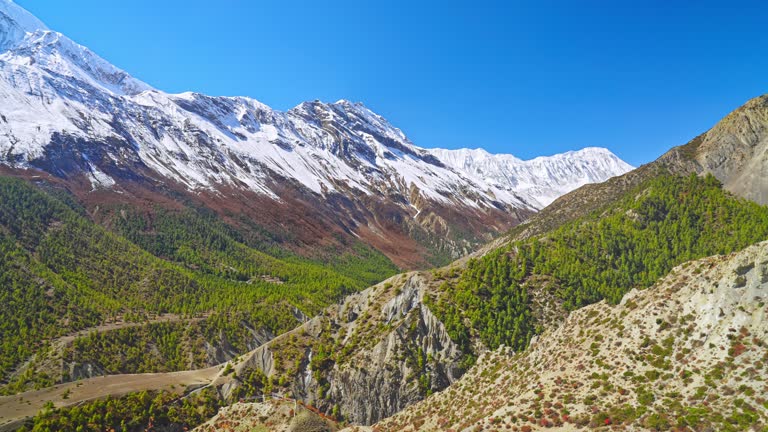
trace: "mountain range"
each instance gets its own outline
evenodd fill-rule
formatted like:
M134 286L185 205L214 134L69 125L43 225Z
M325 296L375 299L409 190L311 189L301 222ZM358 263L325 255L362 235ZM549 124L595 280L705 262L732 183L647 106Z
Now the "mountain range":
M415 146L402 132L359 102L306 102L282 113L250 98L165 93L137 80L39 21L9 0L0 0L0 288L0 430L141 430L378 431L576 430L585 427L608 430L760 431L768 427L766 325L768 210L768 95L752 99L699 136L635 170L605 149L591 148L526 161L477 149L428 149Z
M3 23L0 62L0 95L3 100L0 125L0 163L17 170L40 170L62 180L91 207L107 203L153 205L169 196L187 195L196 205L235 212L274 232L283 232L280 242L305 255L318 245L363 239L403 268L448 262L518 223L557 197L584 184L601 181L632 169L608 150L593 148L524 162L510 155L492 155L480 150L439 150L416 147L401 131L362 104L341 100L335 103L305 102L285 112L277 111L253 99L241 97L212 97L197 93L168 94L147 85L45 25L11 1L0 2ZM291 221L290 233L278 222Z
M748 101L704 134L633 171L598 184L587 185L561 197L509 233L471 256L439 269L401 274L352 296L294 330L276 338L233 362L234 378L219 376L212 381L232 400L264 392L258 377L273 377L281 391L352 424L344 432L379 431L574 430L582 428L632 430L759 430L768 424L768 409L764 395L766 284L764 255L768 236L768 207L754 202L766 180L763 172L721 168L759 166L767 145L764 115L768 112L767 95ZM280 401L261 403L236 403L198 429L205 432L226 423L258 428L266 425L247 410L280 411ZM275 430L291 430L292 420L273 420ZM750 176L750 188L733 180Z

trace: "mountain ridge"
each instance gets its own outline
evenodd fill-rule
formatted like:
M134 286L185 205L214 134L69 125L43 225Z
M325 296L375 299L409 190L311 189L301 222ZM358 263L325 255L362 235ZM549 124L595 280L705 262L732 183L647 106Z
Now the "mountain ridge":
M428 151L436 156L445 163L468 174L500 187L522 190L537 209L542 209L559 197L585 184L598 183L605 178L607 173L623 171L630 167L608 149L599 147L587 147L579 150L574 150L550 156L540 156L527 160L522 160L510 154L492 154L482 149L429 149ZM561 175L567 171L567 175Z
M564 323L534 340L526 352L514 353L504 347L486 353L473 370L451 387L370 428L350 427L344 431L414 431L445 430L468 431L501 428L516 430L571 430L606 427L628 430L721 430L725 431L762 430L768 422L768 407L764 404L765 385L758 377L760 367L768 356L764 340L768 331L764 321L768 271L766 257L768 242L763 241L737 252L690 261L678 266L650 288L633 290L617 305L600 302L573 312Z
M254 99L243 97L215 97L192 92L170 94L154 89L61 34L50 30L14 3L4 0L0 13L7 26L1 29L4 47L0 59L0 164L11 168L4 172L25 178L39 170L55 177L93 212L117 204L151 209L157 203L184 200L213 210L228 218L227 213L241 214L267 232L284 232L284 220L292 220L292 232L283 236L283 246L306 256L329 242L345 249L344 244L360 240L374 247L403 268L419 268L451 261L517 224L555 197L588 181L599 181L632 169L610 153L582 159L572 170L565 159L543 159L537 167L517 166L518 176L527 185L537 179L548 178L548 187L517 187L514 179L500 172L487 176L449 166L432 151L414 145L402 131L360 103L341 100L336 103L304 102L289 110L279 112ZM497 170L508 169L510 165L497 165Z
M298 152L293 145L301 141L332 152L343 159L354 158L356 152L361 154L353 162L374 162L367 169L376 169L375 156L393 157L390 146L418 159L435 165L441 176L455 176L456 173L442 171L443 166L428 155L429 151L414 146L401 131L363 105L342 99L336 103L304 102L287 111L277 111L254 99L245 97L212 97L194 92L168 94L146 85L60 33L51 31L19 6L6 0L0 14L13 23L22 22L12 27L25 31L23 36L13 32L0 61L16 66L14 73L38 74L38 69L62 77L70 78L110 94L104 99L93 93L91 98L103 100L86 107L98 110L125 108L111 98L124 98L139 116L152 116L152 109L168 109L169 115L182 114L184 122L189 122L202 129L217 128L224 136L207 134L210 139L229 144L227 150L242 150L242 156L258 154L255 147L243 148L238 142L250 137L264 152L271 142ZM351 143L353 148L340 150L331 146L333 138L312 127L324 122L331 122L345 110L357 123L361 137L370 144L367 149L359 142ZM199 172L181 171L181 167L189 168L190 164L164 164L140 152L141 160L166 177L179 179L190 187L211 186L210 180L221 181L225 178L203 178ZM313 181L298 170L291 170L280 162L293 165L297 162L310 170L315 167L304 158L279 160L277 156L267 154L265 158L277 163L270 165L278 173L297 180L314 192L320 193L335 186L327 178ZM59 132L84 132L92 138L119 135L121 131L110 130L108 119L91 116L90 127L75 124ZM22 158L29 162L41 154L47 137L33 136L41 141L22 152L4 146L6 163ZM247 170L238 172L236 164L230 163L226 167L235 170L237 179L266 194L271 193L262 182L249 182L245 179L254 180ZM333 164L333 168L360 190L369 193L371 189L359 184L360 178L340 164ZM428 182L411 177L405 180L410 184L415 184L432 198L442 200L443 196L430 188ZM91 164L94 187L110 185L103 172ZM523 205L514 195L495 190L495 198L507 203ZM169 130L159 128L154 131L157 138L173 137ZM6 135L15 137L20 143L30 136L16 136L11 128ZM63 82L63 88L53 85L52 91L74 90ZM130 136L136 144L149 136ZM307 120L306 124L295 122L295 116ZM166 150L185 150L178 144ZM309 136L295 133L299 129L305 129ZM490 185L481 185L475 189L488 190ZM350 134L340 138L342 148L344 139L350 140ZM41 118L34 120L39 132ZM338 124L333 128L341 132ZM60 128L64 123L53 124ZM53 126L51 133L58 132ZM170 121L166 118L155 121Z

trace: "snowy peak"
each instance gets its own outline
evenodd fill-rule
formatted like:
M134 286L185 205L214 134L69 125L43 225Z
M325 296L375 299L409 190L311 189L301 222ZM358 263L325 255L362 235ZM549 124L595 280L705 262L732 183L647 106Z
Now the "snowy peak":
M242 97L214 97L196 93L168 94L151 88L60 33L55 32L9 0L0 0L4 44L0 57L0 163L20 167L39 167L56 170L55 175L64 176L84 172L96 188L119 186L114 172L126 173L149 167L153 179L181 184L192 190L222 191L241 187L279 200L287 184L324 197L334 194L390 198L409 211L428 202L475 209L539 209L556 197L586 182L601 181L632 168L611 154L593 150L523 162L511 155L492 155L483 150L429 150L415 146L402 131L363 104L342 99L334 103L307 101L286 112L277 111L253 99ZM49 159L67 159L66 165Z
M0 61L22 67L35 65L36 69L42 69L56 76L76 79L88 86L92 86L116 95L134 95L152 88L129 75L92 52L87 48L76 43L60 33L52 31L44 24L25 10L9 0L0 0L0 51L3 51Z
M0 56L0 60L17 65L27 65L35 64L39 67L59 76L76 79L87 85L93 86L117 95L134 95L152 88L112 65L85 47L75 43L60 33L47 30L38 30L32 33L27 33L24 39L9 51Z
M544 156L525 161L508 154L491 154L482 149L460 149L456 150L436 149L428 151L449 166L464 173L471 178L491 185L496 188L509 191L514 191L539 210L560 196L588 183L602 182L611 177L630 171L634 168L620 159L606 148L589 147L581 150L568 152L551 156Z
M5 50L10 48L24 40L27 34L33 33L37 31L47 31L48 29L42 22L24 9L9 0L0 0L0 49Z
M343 127L359 135L366 133L382 137L388 140L394 140L412 146L404 133L392 125L383 117L369 109L361 103L353 103L343 99L335 103L326 103L319 101L305 102L288 111L288 115L295 115L307 119L319 120L325 124L332 124L338 127Z
M452 150L436 148L428 151L449 165L464 170L486 163L498 164L502 161L506 161L510 163L520 163L523 161L510 154L492 154L481 148L471 149L465 148Z

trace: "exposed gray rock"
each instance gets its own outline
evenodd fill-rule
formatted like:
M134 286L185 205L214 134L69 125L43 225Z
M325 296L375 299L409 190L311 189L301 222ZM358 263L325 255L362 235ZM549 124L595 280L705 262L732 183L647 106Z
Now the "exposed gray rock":
M751 100L727 116L701 137L701 143L697 149L695 158L705 172L710 172L723 182L725 188L738 195L762 204L768 204L768 94Z
M230 342L222 330L215 344L205 342L207 358L207 366L212 366L224 363L236 357L241 354ZM272 332L265 328L261 328L257 330L251 327L246 322L241 322L241 325L247 329L251 333L252 337L247 344L248 348L252 350L265 344L274 338Z
M88 362L80 364L76 363L68 363L64 366L69 368L69 380L74 381L105 375L106 373L103 368L96 364Z
M249 353L236 367L237 375L246 375L248 370L257 369L273 379L282 375L281 367L275 363L275 353L291 348L291 353L304 352L301 359L290 358L292 362L298 361L300 366L284 387L278 386L276 391L289 393L294 397L329 413L335 406L345 420L360 424L370 424L393 414L422 399L429 393L443 389L458 379L462 372L459 366L463 354L450 338L444 326L424 303L424 295L430 281L428 275L420 272L397 277L349 297L341 304L330 308L322 315L314 318L298 328ZM330 367L319 371L319 377L312 369L313 345L331 329L336 348L355 346L354 350L346 355L336 352L338 361ZM219 383L222 394L228 398L233 396L240 384L235 380Z

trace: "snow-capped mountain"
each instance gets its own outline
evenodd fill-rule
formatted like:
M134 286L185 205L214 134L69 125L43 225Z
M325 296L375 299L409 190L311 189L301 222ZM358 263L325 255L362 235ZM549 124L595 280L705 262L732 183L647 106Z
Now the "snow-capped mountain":
M572 151L547 157L540 157L525 161L508 154L491 154L482 149L461 149L457 150L433 149L428 150L445 164L463 173L477 181L481 181L495 188L514 191L538 209L545 207L557 198L585 184L601 182L620 173L628 172L634 168L605 148L590 147L577 151Z
M428 150L415 146L400 130L361 104L342 100L335 103L305 102L284 113L252 99L240 97L213 97L195 93L167 94L141 82L60 33L54 32L11 0L0 0L0 163L16 169L41 170L66 180L87 178L89 186L81 194L104 190L127 195L126 181L206 196L241 196L245 193L266 205L295 209L297 201L329 216L343 209L342 230L364 239L363 225L376 236L386 236L393 224L401 227L402 235L413 239L415 229L447 233L457 222L474 242L490 232L506 229L560 195L587 182L601 181L632 169L606 150L592 149L524 162L508 155L490 155L480 150ZM451 222L448 212L464 218L471 215L470 221Z

